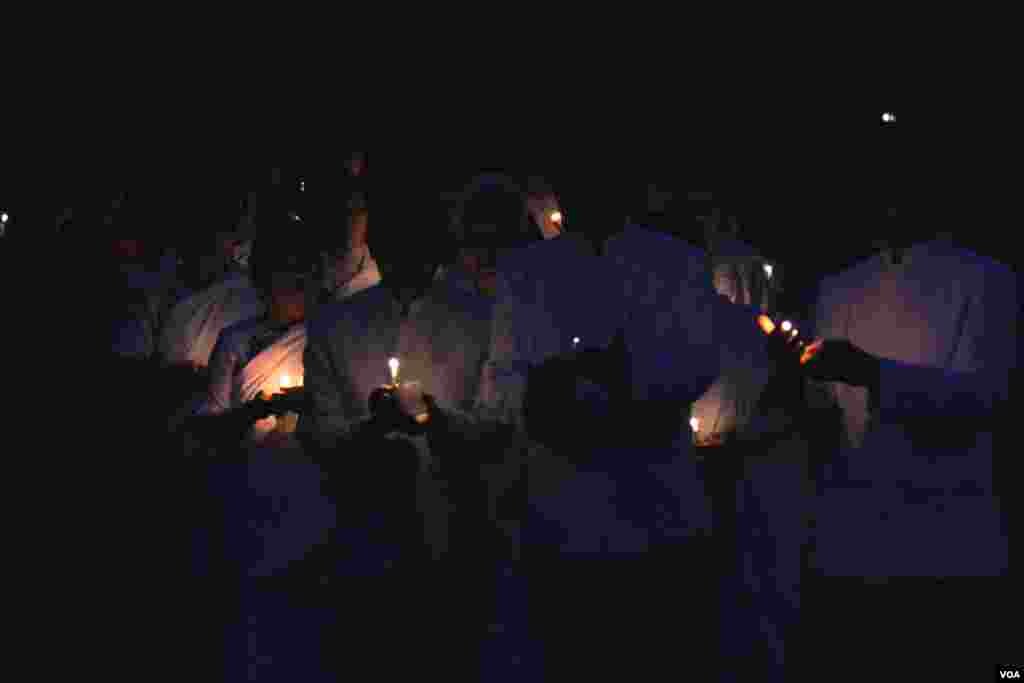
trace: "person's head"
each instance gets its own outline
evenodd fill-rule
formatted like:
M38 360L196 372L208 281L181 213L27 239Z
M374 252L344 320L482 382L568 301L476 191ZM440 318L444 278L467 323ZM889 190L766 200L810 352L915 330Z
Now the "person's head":
M254 286L263 294L267 302L271 319L278 322L291 324L303 320L306 312L306 285L312 269L312 257L304 239L284 229L280 234L272 236L262 236L254 242L252 254L250 275Z
M474 276L481 291L492 293L495 285L498 255L503 250L516 248L541 239L541 234L532 227L527 216L525 198L518 186L503 176L482 176L475 179L467 188L457 211L455 230L458 265Z
M556 237L562 233L564 229L565 217L554 189L547 181L542 178L534 176L528 179L526 189L526 205L530 220L544 239L550 239Z

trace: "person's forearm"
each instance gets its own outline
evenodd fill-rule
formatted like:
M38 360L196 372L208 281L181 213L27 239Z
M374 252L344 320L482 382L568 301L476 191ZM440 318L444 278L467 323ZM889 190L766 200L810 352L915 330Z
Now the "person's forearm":
M245 405L231 411L213 415L196 415L190 418L189 422L197 434L202 439L216 444L220 446L231 446L239 444L244 440L254 424L260 419L260 415L256 412L252 406Z

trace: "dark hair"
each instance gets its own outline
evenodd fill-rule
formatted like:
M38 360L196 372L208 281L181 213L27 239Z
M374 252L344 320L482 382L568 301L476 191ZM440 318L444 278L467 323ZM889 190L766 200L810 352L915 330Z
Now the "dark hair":
M538 176L532 176L527 179L526 186L526 195L529 197L546 197L554 194L554 188L545 178Z
M522 197L518 194L496 187L489 187L473 195L466 203L462 217L462 222L467 238L472 233L474 225L495 225L502 235L517 235L524 232L526 212Z

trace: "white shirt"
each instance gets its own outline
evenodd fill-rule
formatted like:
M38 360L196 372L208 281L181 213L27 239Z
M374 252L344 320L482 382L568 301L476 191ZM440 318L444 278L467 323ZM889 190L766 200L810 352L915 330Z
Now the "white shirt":
M882 381L892 390L892 380L905 383L897 393L880 392L882 411L870 410L866 389L835 383L828 385L844 414L848 442L829 469L819 502L817 564L827 573L846 575L993 575L1007 566L1007 548L992 493L992 433L978 430L974 420L941 420L924 429L906 422L907 410L898 406L913 391L907 371L883 367ZM844 338L875 356L949 373L985 371L988 377L1004 376L1016 359L1016 280L1012 271L998 263L955 247L949 240L938 240L906 249L902 265L895 265L887 254L879 254L822 283L818 311L818 336ZM949 438L935 439L931 433L948 429Z

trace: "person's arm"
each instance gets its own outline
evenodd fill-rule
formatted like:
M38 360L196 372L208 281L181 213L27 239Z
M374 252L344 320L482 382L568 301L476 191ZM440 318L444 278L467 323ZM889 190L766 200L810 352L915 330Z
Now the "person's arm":
M210 383L206 398L196 411L197 416L219 415L228 412L232 406L232 397L233 379L241 361L240 355L227 338L223 333L219 336L209 365Z
M328 336L310 328L304 353L304 381L307 409L300 420L296 436L305 447L319 453L334 453L344 443L379 435L372 419L367 417L355 418L349 417L343 388L340 384L341 375L337 374Z

